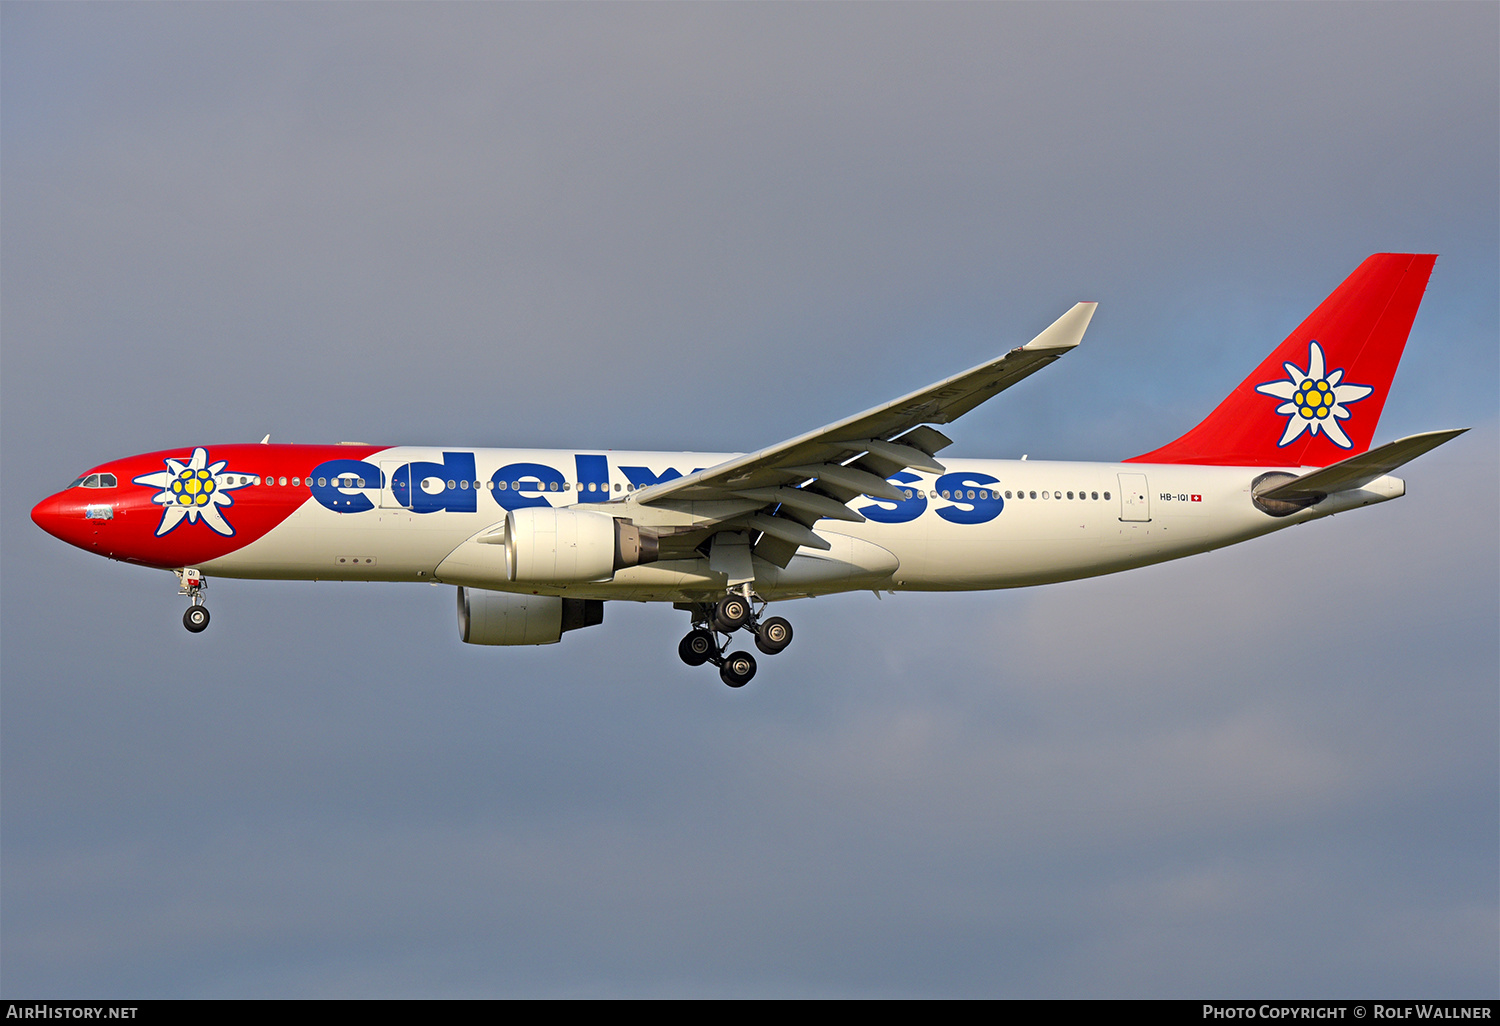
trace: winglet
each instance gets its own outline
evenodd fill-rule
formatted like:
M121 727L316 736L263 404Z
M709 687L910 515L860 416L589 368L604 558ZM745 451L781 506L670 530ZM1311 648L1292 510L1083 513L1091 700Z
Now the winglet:
M1080 302L1060 317L1031 341L1021 348L1028 351L1049 350L1066 350L1077 346L1081 341L1084 334L1097 307L1097 302Z

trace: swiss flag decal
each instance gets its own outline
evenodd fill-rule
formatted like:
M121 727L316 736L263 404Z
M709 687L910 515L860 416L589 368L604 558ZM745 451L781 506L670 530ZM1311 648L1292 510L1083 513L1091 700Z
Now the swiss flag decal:
M1203 497L1199 494L1194 494L1190 496L1190 501L1195 502L1201 502Z

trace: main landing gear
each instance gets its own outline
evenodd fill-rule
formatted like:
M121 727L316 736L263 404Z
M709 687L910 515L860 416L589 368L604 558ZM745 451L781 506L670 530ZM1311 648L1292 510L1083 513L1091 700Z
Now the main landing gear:
M202 592L207 586L207 582L195 568L176 571L180 579L179 594L190 598L191 603L183 617L183 625L189 632L199 633L206 629L210 620L210 614L203 602Z
M782 651L790 644L793 634L791 623L779 616L760 619L746 587L746 594L731 593L714 605L699 603L689 607L693 615L694 628L679 643L679 655L686 664L694 666L710 663L720 668L721 680L730 687L742 687L754 677L757 667L755 657L744 651L724 653L734 632L743 629L753 632L756 647L764 654L773 655ZM726 637L722 644L718 638L721 634Z

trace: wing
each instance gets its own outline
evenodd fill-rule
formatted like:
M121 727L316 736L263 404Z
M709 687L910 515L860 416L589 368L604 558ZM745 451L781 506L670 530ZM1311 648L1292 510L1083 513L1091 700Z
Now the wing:
M701 534L705 529L759 532L754 554L784 568L801 545L827 550L829 544L810 529L821 518L864 521L847 503L860 495L897 500L907 496L887 479L907 467L937 474L945 470L933 455L952 441L930 425L948 423L1077 347L1095 310L1095 303L1079 303L1027 344L990 361L875 408L761 450L635 493L626 504L640 507L637 523L675 523L682 533Z

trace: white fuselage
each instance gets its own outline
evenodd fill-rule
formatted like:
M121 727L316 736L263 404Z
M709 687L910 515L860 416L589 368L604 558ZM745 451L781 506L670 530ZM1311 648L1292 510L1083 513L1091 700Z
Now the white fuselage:
M824 519L813 528L833 546L825 552L804 547L785 569L755 560L755 591L766 600L851 590L982 590L1042 584L1114 572L1210 550L1343 510L1395 498L1405 492L1401 480L1388 476L1288 516L1272 517L1252 503L1251 486L1262 474L1288 468L944 459L945 475L904 471L891 480L912 495L905 503L859 497L848 504L869 519L862 523ZM496 590L602 599L693 601L724 592L725 578L699 553L619 570L609 580L553 585L509 581L499 545L476 545L474 539L503 522L508 510L529 505L584 506L650 525L664 516L679 530L723 515L722 503L666 502L664 510L631 502L637 489L722 463L730 454L428 448L400 447L368 457L381 472L309 498L266 536L200 566L205 573L224 577L439 582ZM408 484L411 496L392 490L401 466L446 467ZM333 494L349 497L348 510L334 509Z

